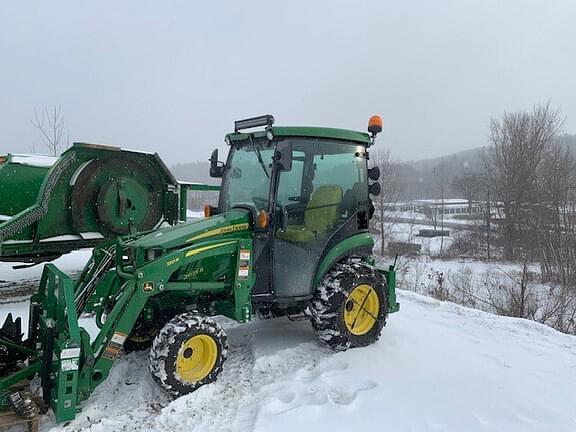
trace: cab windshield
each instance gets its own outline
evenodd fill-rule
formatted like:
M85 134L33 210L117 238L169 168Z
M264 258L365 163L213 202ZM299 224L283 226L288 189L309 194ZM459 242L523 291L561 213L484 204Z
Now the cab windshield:
M220 210L224 212L238 205L247 205L259 210L267 208L272 167L272 158L275 150L269 144L267 140L255 140L240 147L232 147L222 183L222 188L220 196Z
M311 201L321 200L322 191L330 189L337 191L340 198L335 208L338 218L344 218L368 203L367 167L364 146L327 139L305 138L290 138L285 140L291 144L293 154L292 169L288 172L281 172L277 191L276 204L286 208L293 220L302 222ZM238 205L247 205L257 210L268 209L270 182L272 175L272 160L274 153L274 146L265 139L250 141L244 141L241 146L235 146L231 149L223 179L220 197L220 211L225 212Z

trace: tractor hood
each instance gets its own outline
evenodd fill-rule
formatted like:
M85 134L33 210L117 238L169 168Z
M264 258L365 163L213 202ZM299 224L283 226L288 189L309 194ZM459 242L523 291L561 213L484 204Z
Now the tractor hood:
M130 247L146 249L162 249L166 251L179 247L196 244L203 241L216 239L234 234L244 233L246 235L250 230L250 215L248 210L235 209L225 213L213 216L209 218L192 222L184 223L171 227L164 228L143 236L130 243Z

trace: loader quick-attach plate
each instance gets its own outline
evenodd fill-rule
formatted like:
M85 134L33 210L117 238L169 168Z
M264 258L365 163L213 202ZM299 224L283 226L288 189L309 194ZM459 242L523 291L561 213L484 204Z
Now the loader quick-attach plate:
M9 399L13 393L13 387L22 381L31 379L38 374L41 379L42 393L45 404L53 410L57 421L68 421L75 417L78 399L78 375L81 346L80 330L75 305L72 279L60 271L53 264L46 264L38 292L32 296L30 307L30 321L27 340L20 344L15 343L6 337L0 339L0 346L13 355L25 355L16 366L8 362L9 374L0 377L0 410L13 406L18 412L17 405ZM5 326L7 335L13 337L19 331L16 323L10 315L8 322ZM30 347L38 348L35 352Z

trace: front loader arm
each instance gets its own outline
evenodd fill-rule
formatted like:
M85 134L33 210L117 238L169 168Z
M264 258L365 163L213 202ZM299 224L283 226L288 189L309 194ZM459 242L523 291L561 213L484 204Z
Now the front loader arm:
M86 399L97 386L107 377L114 362L120 353L123 344L130 334L137 320L149 299L167 292L179 292L198 297L208 294L230 291L230 300L214 304L214 311L242 322L250 320L252 315L250 292L255 280L255 276L252 271L252 244L250 239L229 239L224 241L213 241L191 246L165 255L129 273L119 265L115 272L122 281L114 306L106 318L98 335L89 348L85 349L85 361L80 373L79 389L80 401ZM229 259L230 256L237 256L236 278L232 281L223 282L171 281L170 276L179 268L184 267L193 262L210 259Z

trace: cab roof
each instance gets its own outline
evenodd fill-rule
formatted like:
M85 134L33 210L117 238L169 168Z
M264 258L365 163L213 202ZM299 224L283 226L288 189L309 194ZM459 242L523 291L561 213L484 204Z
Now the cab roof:
M368 146L372 145L369 134L367 133L344 129L319 127L293 126L272 126L271 129L275 137L297 137L320 138L336 139L337 140L350 141ZM226 135L227 140L233 142L246 140L251 135L257 138L266 136L266 130L258 130L251 132L244 132L230 133Z

